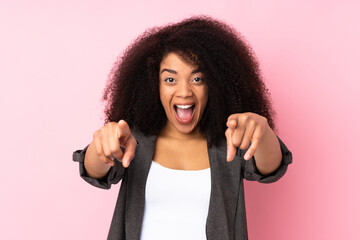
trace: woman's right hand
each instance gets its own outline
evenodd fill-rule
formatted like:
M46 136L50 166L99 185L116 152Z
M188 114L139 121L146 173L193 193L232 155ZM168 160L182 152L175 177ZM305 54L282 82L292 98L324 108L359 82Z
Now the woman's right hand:
M128 125L123 119L118 122L110 122L108 123L100 129L94 132L93 137L93 143L95 147L98 158L104 163L108 164L109 166L113 166L116 159L122 162L123 167L128 167L131 161L135 155L135 151L137 144L136 140L132 134ZM125 150L124 153L120 147L123 147Z

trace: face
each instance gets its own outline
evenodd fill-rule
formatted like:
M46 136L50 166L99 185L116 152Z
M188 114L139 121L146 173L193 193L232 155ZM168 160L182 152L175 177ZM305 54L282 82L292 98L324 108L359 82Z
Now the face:
M191 133L196 129L205 109L208 97L208 88L203 78L203 74L198 70L197 66L191 65L185 62L180 56L175 53L170 53L164 57L164 58L160 65L159 80L160 99L167 116L167 123L168 127L181 133Z

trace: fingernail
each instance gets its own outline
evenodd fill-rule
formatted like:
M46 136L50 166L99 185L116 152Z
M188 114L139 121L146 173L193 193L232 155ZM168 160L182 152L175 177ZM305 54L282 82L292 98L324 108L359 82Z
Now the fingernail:
M250 159L250 154L248 153L246 153L244 157L245 161L246 160Z

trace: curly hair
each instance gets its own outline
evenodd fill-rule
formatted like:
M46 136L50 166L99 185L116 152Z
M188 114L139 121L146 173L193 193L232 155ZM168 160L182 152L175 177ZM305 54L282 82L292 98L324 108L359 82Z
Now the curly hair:
M196 65L201 71L208 86L208 101L202 117L199 123L200 131L204 133L210 145L217 142L220 137L224 137L227 119L231 114L249 112L256 113L267 118L269 126L274 129L274 112L271 105L269 92L262 79L256 57L241 35L229 25L208 16L197 16L161 27L155 27L146 31L135 40L125 51L115 64L111 72L103 94L103 99L106 103L104 112L106 116L105 122L116 122L122 119L128 122L129 126L139 130L146 134L158 134L165 125L167 117L160 101L159 86L159 75L160 63L167 54L174 52L180 55L184 61Z

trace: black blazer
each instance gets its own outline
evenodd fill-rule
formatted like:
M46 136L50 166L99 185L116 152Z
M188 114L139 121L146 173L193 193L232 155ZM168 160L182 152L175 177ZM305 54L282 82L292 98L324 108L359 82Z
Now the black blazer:
M280 167L270 175L264 176L259 173L256 167L254 157L247 161L242 158L247 150L242 150L238 148L237 154L232 162L226 162L226 139L224 138L219 144L208 147L211 175L211 188L210 203L206 225L206 231L207 239L212 240L239 240L247 239L247 228L244 197L244 190L243 179L265 183L275 182L285 174L287 167L292 161L292 154L287 148L283 142L278 138L281 147L282 155L282 162ZM105 189L109 189L111 184L115 184L122 180L121 186L108 236L108 240L136 240L140 239L145 201L145 189L147 177L150 167L155 147L156 135L146 136L138 131L131 131L139 144L136 149L135 157L127 169L123 168L120 162L116 161L114 165L103 179L95 179L87 176L84 166L84 161L85 153L89 145L82 150L78 150L73 153L73 160L80 163L80 176L89 183L97 187Z

